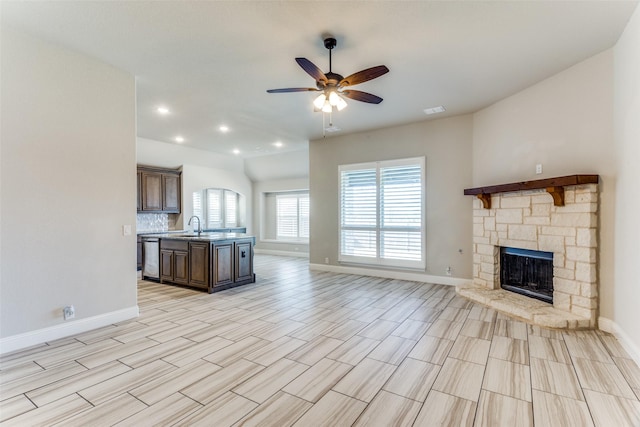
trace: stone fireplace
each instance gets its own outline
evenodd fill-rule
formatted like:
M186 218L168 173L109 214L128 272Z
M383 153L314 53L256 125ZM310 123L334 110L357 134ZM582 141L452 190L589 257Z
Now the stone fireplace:
M565 177L465 190L465 194L477 195L473 208L473 286L457 289L460 294L473 300L541 326L559 328L592 328L596 326L598 307L597 229L598 225L598 177L594 175L576 175ZM553 277L552 304L501 288L500 262L502 247L552 253Z

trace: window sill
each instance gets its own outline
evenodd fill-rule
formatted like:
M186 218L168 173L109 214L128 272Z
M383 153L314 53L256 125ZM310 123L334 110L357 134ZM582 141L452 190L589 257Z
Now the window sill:
M309 240L292 240L272 239L260 239L260 242L265 243L271 243L290 244L309 244Z
M408 264L406 265L401 265L392 263L376 262L364 262L356 260L338 259L338 264L348 266L359 267L363 267L386 270L396 270L401 271L420 272L424 273L426 270L426 262L419 263L412 263L413 265Z

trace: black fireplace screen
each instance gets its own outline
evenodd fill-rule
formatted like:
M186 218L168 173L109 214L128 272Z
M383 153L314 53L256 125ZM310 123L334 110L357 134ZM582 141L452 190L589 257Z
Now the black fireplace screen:
M529 296L549 303L553 303L553 252L546 252L502 247L500 257L500 282L503 289Z

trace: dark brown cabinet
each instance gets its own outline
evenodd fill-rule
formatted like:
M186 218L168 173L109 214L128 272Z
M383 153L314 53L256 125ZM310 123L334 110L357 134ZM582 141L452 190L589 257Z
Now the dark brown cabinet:
M161 240L160 249L160 278L161 282L166 281L185 285L189 284L189 262L188 241Z
M253 274L252 243L247 241L248 242L235 242L235 282L244 282L253 279Z
M189 284L189 270L188 259L189 261L188 253L183 251L174 251L175 266L174 281L176 283L185 285Z
M142 195L141 186L141 177L142 173L139 171L137 171L137 211L140 211L142 206L141 199L141 193Z
M153 168L149 167L138 167L138 212L153 212L180 213L181 206L180 171Z
M160 278L161 282L166 280L167 281L173 281L174 275L174 250L166 250L162 249L160 252Z
M161 284L165 282L190 286L205 289L210 293L245 284L255 282L255 275L253 271L253 247L255 240L252 236L220 240L169 238L160 238L160 278Z
M163 190L162 199L162 210L165 212L170 212L179 213L181 208L180 185L180 176L176 174L170 174L162 173L162 192Z
M142 268L143 248L142 238L139 236L137 236L137 270L141 270Z
M212 287L228 286L234 284L234 261L233 252L234 246L233 242L226 242L222 243L215 243L211 244L213 253L212 260Z
M203 288L207 289L209 286L209 244L202 242L189 242L189 285L191 286Z
M142 172L141 177L141 185L142 193L141 197L142 201L142 211L161 211L163 203L162 200L162 174L151 172Z
M246 238L232 241L213 242L211 245L213 255L211 259L211 269L212 275L210 292L213 292L248 283L255 283L255 276L253 272L253 250L254 238Z

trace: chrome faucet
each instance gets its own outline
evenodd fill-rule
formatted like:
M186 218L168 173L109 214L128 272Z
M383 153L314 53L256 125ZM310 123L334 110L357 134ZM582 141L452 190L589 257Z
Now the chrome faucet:
M188 225L191 225L191 221L195 218L198 222L198 225L197 232L199 236L202 231L200 219L199 217L194 215L194 216L191 217L188 222Z

